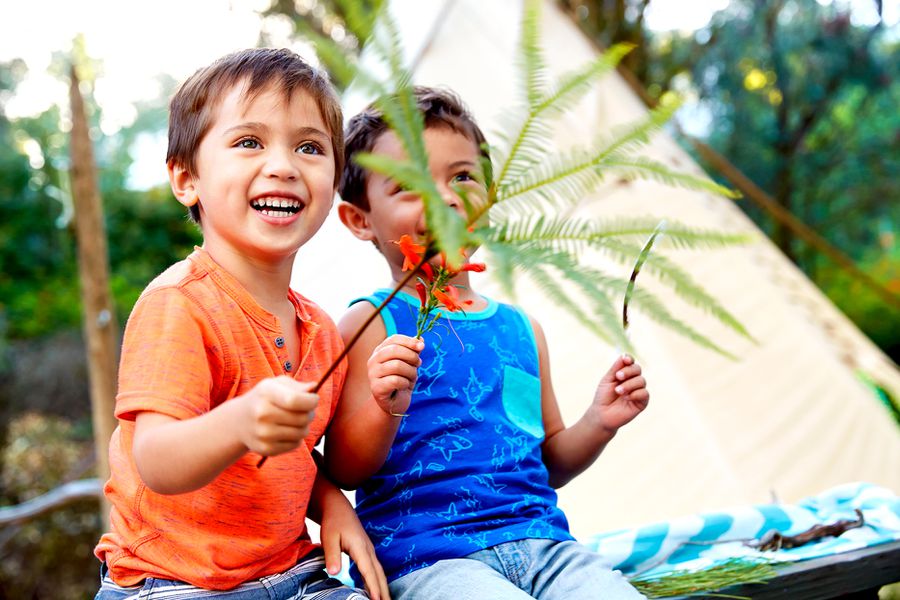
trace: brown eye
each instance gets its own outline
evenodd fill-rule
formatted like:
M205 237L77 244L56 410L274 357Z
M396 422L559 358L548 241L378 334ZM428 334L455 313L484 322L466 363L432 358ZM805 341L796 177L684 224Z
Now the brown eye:
M311 155L320 154L325 154L324 150L317 144L310 142L305 142L298 147L298 152L302 154L307 154Z

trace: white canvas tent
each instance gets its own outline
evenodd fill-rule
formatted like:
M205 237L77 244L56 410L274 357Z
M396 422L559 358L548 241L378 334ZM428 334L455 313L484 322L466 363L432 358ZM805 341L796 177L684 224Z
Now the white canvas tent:
M758 241L750 245L721 251L677 251L668 253L736 316L759 342L755 345L671 299L671 310L738 356L734 362L701 348L634 312L630 333L653 395L648 410L620 433L593 467L559 492L576 537L699 512L772 501L792 502L840 483L866 480L900 493L900 429L857 373L863 371L895 395L900 394L900 371L771 244L729 199L638 181L599 190L578 209L584 214L665 217L694 227L755 234ZM503 110L516 102L515 52L522 7L517 0L460 0L420 2L405 0L390 5L402 31L416 83L451 87L466 101L490 139ZM352 238L333 215L320 234L302 250L295 270L294 287L322 304L337 320L349 300L390 282L387 269L375 249ZM516 299L544 325L550 346L553 382L567 423L575 422L590 401L595 384L616 353L524 283ZM580 108L562 119L557 138L560 148L587 142L608 128L640 118L646 109L619 77L608 75ZM557 75L587 61L597 51L551 0L545 3L541 28L547 65ZM660 134L647 153L679 169L699 173L699 166L668 137ZM479 283L479 290L503 299L486 273ZM369 98L348 97L344 107L349 117ZM617 267L624 279L630 269ZM645 275L639 285L653 285Z

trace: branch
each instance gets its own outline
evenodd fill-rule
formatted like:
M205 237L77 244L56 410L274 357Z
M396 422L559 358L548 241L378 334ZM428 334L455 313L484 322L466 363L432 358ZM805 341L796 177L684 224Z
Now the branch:
M97 500L101 498L103 493L103 485L100 479L93 478L70 482L60 486L42 495L20 504L9 507L0 508L0 525L7 525L29 520L56 509L80 500L89 499Z

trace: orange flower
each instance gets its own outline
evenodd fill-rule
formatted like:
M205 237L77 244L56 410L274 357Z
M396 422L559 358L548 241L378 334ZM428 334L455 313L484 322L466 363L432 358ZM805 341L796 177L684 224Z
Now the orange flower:
M485 263L465 263L460 269L461 272L465 271L476 272L482 272L486 270L486 266Z
M427 278L429 280L434 280L435 275L432 266L428 263L424 263L421 268L421 270Z
M409 235L403 234L399 241L392 242L399 246L400 250L404 257L404 262L401 270L405 271L415 269L426 249L425 246L415 243Z
M463 306L468 306L473 304L473 300L469 300L460 302L458 289L454 286L447 286L444 290L436 288L432 290L434 297L446 307L447 311L454 312L463 310Z

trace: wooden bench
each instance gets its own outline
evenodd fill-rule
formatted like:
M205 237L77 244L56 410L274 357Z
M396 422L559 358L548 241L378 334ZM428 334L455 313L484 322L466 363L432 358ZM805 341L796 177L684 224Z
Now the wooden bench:
M900 581L900 540L862 549L794 563L780 568L777 577L764 584L749 584L730 586L715 593L746 597L755 600L825 600L836 598L855 600L877 600L879 589L883 586ZM714 596L698 596L711 598Z

